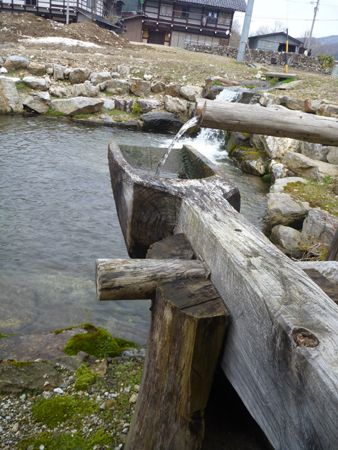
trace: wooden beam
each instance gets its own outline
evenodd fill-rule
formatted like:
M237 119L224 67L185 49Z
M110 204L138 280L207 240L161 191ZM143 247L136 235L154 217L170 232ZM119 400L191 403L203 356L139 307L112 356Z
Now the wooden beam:
M258 230L236 211L226 200L221 187L221 178L208 189L207 180L194 180L193 184L174 184L175 192L168 181L164 184L159 177L151 177L138 173L127 164L119 151L115 154L111 145L110 158L114 178L120 180L119 193L123 193L124 185L132 186L136 183L164 194L167 190L180 198L180 206L176 213L176 223L173 233L185 233L196 255L206 262L211 272L210 279L224 303L231 317L221 358L222 369L250 412L276 450L336 449L338 440L338 307L295 263L283 254ZM132 191L122 198L129 201L123 212L126 226L137 225L143 216L141 212L129 219L135 212L132 207ZM123 230L124 234L138 236L133 230ZM124 163L119 167L119 160ZM167 219L163 218L164 227Z
M125 450L200 450L204 434L204 410L206 406L224 335L228 314L215 289L209 281L201 280L183 280L158 284L156 299L152 302L151 321L146 357L138 399L125 446Z
M232 131L292 138L308 142L319 143L325 145L338 146L338 119L309 114L303 112L271 107L267 108L260 105L249 105L229 102L221 103L203 99L198 101L196 106L195 115L201 115L200 127L220 129L228 131Z
M151 299L154 295L157 283L165 281L184 279L202 278L207 279L209 274L207 267L200 261L196 260L178 260L170 259L160 260L156 259L126 260L98 259L96 262L96 286L97 296L99 300L122 300L145 299Z

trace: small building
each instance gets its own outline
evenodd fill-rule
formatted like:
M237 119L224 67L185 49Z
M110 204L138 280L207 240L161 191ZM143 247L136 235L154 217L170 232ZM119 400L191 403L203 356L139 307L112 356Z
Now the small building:
M286 52L286 41L288 36L288 52L293 53L300 53L300 50L303 46L303 42L288 35L284 32L277 32L268 34L253 36L249 37L249 48L251 49L272 50L282 52Z
M67 2L69 9L69 23L76 22L92 21L102 27L118 31L119 27L110 22L111 12L119 8L120 12L122 8L123 0L36 0L0 0L0 11L17 12L28 12L33 13L42 17L51 19L62 22L66 22L67 10Z
M124 35L131 41L164 45L182 48L191 43L195 44L228 45L235 11L245 12L246 8L245 0L129 0L124 0L125 4L122 9L122 20L124 24Z

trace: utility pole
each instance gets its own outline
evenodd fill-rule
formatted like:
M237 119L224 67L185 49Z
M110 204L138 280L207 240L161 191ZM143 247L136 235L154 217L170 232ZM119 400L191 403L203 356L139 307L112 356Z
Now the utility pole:
M311 46L311 42L312 34L316 17L316 16L318 9L319 4L319 0L317 0L317 4L314 9L314 15L312 23L312 25L309 37L308 36L307 47L308 51L310 51Z
M285 73L288 73L288 35L289 37L288 33L288 29L286 29L286 46L285 63Z
M254 0L248 0L247 5L246 11L240 43L237 58L237 62L239 62L243 63L245 58L245 54L247 41L250 27L253 8L254 4Z

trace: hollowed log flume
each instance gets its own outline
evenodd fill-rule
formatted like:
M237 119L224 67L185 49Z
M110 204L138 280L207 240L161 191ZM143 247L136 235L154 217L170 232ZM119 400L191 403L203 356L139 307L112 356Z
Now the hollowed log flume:
M229 312L230 317L221 357L222 368L251 414L260 426L275 449L284 450L337 449L338 436L338 308L322 290L291 260L282 253L258 230L236 211L239 207L239 194L235 186L219 172L201 180L171 180L136 172L124 159L117 145L111 142L109 146L109 162L113 190L119 217L129 254L133 257L143 257L151 244L172 234L184 233L195 253L210 269L210 279ZM156 448L156 441L149 448Z

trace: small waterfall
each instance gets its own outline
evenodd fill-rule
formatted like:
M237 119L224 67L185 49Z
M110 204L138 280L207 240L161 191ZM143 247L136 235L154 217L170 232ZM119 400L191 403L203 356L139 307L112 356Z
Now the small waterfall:
M182 142L191 145L197 150L204 155L213 162L215 163L220 156L223 158L227 155L222 149L222 147L224 144L224 131L210 128L201 128L198 134L193 140L188 138ZM242 89L237 87L233 87L224 89L218 94L214 101L223 103L228 102L237 102L241 99L242 93ZM222 152L220 154L220 149Z
M200 116L194 116L194 117L187 121L181 128L169 146L167 150L159 162L156 170L155 175L159 175L160 171L160 169L165 163L171 151L175 144L180 138L188 129L192 128L197 125L200 118Z

